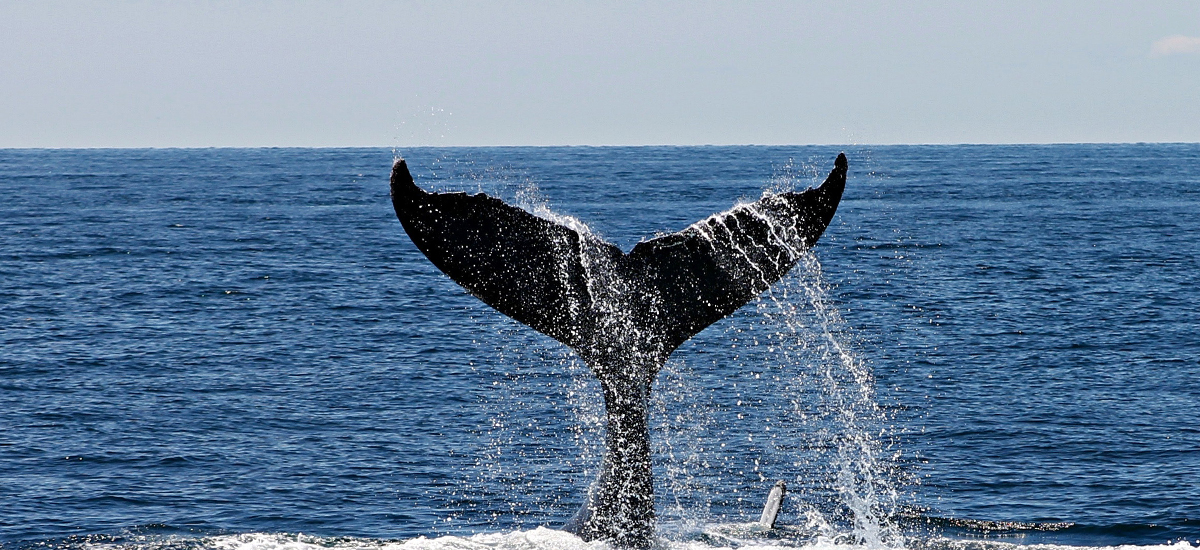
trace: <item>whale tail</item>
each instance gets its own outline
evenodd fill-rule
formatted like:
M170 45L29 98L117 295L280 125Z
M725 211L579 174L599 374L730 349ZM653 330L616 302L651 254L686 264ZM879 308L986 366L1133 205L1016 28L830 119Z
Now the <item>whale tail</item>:
M772 194L697 222L679 232L640 242L627 255L614 245L483 194L428 193L416 185L404 159L395 161L391 177L391 195L396 214L415 245L446 275L489 306L561 342L579 354L602 384L607 416L606 451L596 483L590 488L586 504L565 528L587 540L603 539L625 548L648 548L654 532L653 489L647 412L651 383L671 352L707 326L731 314L784 276L819 238L833 218L845 186L848 164L842 154L822 186L801 192Z
M707 326L732 313L786 274L798 260L798 252L815 244L832 219L845 187L847 159L842 153L822 186L801 192L771 194L754 203L740 205L696 223L679 232L640 242L627 255L615 246L481 193L428 193L416 185L404 159L395 161L390 181L393 206L409 237L433 264L470 293L502 313L588 356L596 338L597 313L604 314L604 289L597 289L596 265L607 265L629 291L644 293L646 297L626 306L645 311L639 322L657 333L667 354Z

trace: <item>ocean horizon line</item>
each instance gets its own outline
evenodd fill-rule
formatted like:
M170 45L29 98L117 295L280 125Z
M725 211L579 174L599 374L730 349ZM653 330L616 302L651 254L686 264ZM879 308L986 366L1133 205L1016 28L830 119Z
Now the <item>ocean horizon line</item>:
M680 148L762 147L766 148L789 147L947 147L1041 147L1090 145L1094 146L1177 145L1200 145L1200 142L1175 141L1081 142L1038 142L1002 143L970 142L948 143L922 142L914 143L858 143L760 144L756 143L708 144L566 144L532 145L528 144L512 145L489 144L485 145L331 145L313 146L291 145L247 145L181 146L80 146L46 147L32 146L0 147L0 151L70 151L93 150L281 150L285 149L324 150L405 149L530 149L577 148L581 149Z

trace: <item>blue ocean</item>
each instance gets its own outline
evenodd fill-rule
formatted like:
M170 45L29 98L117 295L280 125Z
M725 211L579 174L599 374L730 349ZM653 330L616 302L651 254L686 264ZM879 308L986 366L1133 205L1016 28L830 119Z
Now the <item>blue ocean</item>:
M599 547L556 529L582 504L603 452L603 401L589 370L562 345L490 309L438 271L412 244L392 211L387 182L393 159L404 156L419 185L429 190L484 192L533 211L573 219L623 249L769 193L817 186L843 150L851 163L845 195L833 222L806 259L772 289L679 348L655 382L651 415L659 547L675 550L748 548L992 550L1200 548L1200 144L1114 144L1110 145L280 149L0 150L0 548L79 550L558 550ZM789 486L776 530L756 526L766 495L778 479Z

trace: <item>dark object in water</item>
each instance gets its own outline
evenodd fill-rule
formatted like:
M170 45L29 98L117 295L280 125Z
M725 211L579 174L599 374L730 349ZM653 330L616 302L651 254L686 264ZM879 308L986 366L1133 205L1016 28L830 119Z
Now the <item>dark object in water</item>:
M783 499L786 493L786 483L781 480L776 483L770 492L758 524L765 529L774 529L778 515L782 505Z
M754 203L740 205L674 233L638 243L627 255L614 245L483 194L428 193L416 185L403 159L395 161L391 177L391 194L396 214L415 245L445 274L491 307L565 344L583 359L601 383L607 412L606 449L598 479L590 488L586 503L564 528L588 541L602 539L624 548L647 548L653 539L655 518L647 408L652 382L669 355L692 336L744 305L786 274L829 225L844 190L848 164L840 153L828 178L818 189L768 195Z

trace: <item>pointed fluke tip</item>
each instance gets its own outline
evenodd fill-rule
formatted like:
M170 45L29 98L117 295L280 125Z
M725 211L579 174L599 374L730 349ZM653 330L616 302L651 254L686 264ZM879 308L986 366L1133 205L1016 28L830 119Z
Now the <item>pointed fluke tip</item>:
M390 181L390 192L393 197L397 196L397 191L409 191L416 188L414 179L409 171L405 159L397 157L394 161Z
M835 168L844 170L848 168L848 162L846 157L844 153L839 153L839 154L835 161Z

